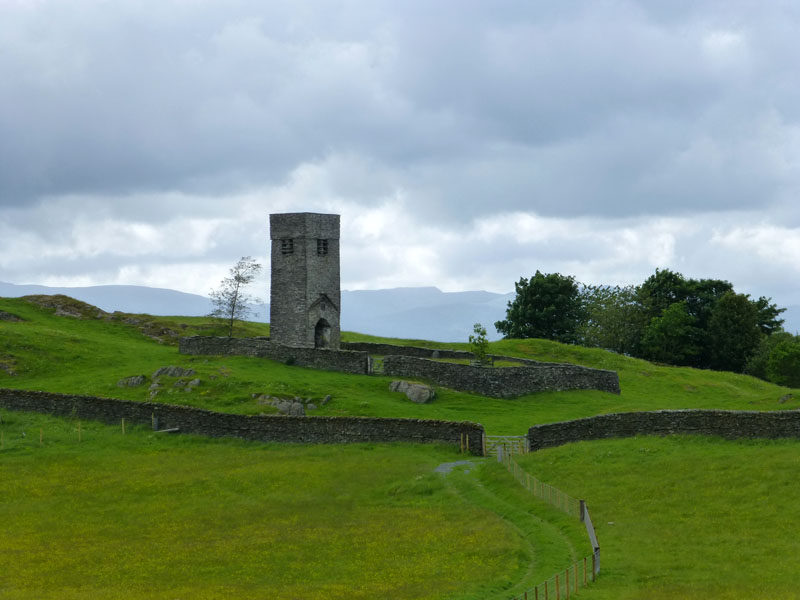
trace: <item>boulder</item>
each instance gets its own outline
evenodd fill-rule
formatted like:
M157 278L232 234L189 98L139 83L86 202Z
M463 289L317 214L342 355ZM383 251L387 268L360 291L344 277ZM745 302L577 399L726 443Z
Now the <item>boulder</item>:
M302 403L298 402L293 402L290 407L288 414L291 416L305 416L305 409Z
M325 405L329 402L331 401L331 395L326 395L323 399L321 403L321 405Z
M146 382L147 378L143 375L138 375L125 378L118 381L116 385L119 387L134 387L142 385Z
M413 402L418 403L430 403L435 397L435 390L430 386L419 383L413 383L405 381L393 381L390 385L390 390L403 393Z
M197 372L190 368L184 368L176 366L167 366L165 367L160 367L157 371L153 373L152 378L155 378L164 375L172 377L181 377L193 375Z

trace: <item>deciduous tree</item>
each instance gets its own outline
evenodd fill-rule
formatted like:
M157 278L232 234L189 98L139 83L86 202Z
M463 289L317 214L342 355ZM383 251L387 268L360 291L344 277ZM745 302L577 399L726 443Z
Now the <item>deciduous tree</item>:
M583 304L578 285L572 276L564 276L558 273L544 274L537 270L534 276L529 279L522 278L515 284L516 298L508 304L506 319L495 323L495 328L507 338L545 338L570 343L576 341L578 328L583 320Z
M261 270L262 266L249 256L240 259L230 270L230 275L222 280L219 288L211 292L210 296L214 308L209 316L225 319L228 324L228 336L232 338L234 321L246 318L251 312L250 304L260 301L256 298L252 297L245 293L245 287L252 282Z

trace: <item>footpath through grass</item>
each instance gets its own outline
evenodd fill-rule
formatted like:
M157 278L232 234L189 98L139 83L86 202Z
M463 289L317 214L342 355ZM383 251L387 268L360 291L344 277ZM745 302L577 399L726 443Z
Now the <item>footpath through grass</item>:
M7 599L187 598L366 599L505 598L501 591L512 586L529 570L530 552L517 530L481 504L472 501L433 469L439 464L460 458L451 448L405 444L318 446L262 444L158 434L137 427L123 436L120 428L83 422L78 443L78 422L38 415L1 411L0 420L4 448L0 452L0 523L0 597ZM499 486L514 487L507 477Z
M704 436L673 436L582 442L518 457L519 464L532 474L574 496L586 499L600 540L602 556L602 572L597 584L580 593L583 599L683 599L798 598L795 558L800 550L796 526L800 519L800 440L729 441Z

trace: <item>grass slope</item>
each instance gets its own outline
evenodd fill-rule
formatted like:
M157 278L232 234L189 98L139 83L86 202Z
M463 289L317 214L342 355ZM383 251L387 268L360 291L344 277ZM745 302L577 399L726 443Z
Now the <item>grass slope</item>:
M253 444L235 440L212 440L191 436L163 436L137 427L123 436L120 428L83 422L79 444L76 423L40 415L2 411L3 449L0 453L0 479L4 487L0 503L0 558L0 597L5 599L194 598L423 599L499 597L529 570L530 556L523 539L497 515L465 496L433 469L439 464L459 458L450 448L406 444L319 446Z
M703 436L674 436L609 440L572 444L520 457L518 462L527 470L572 495L586 499L600 540L602 555L602 575L597 584L580 594L587 599L772 598L798 598L794 559L800 547L794 526L800 519L800 478L800 440L729 441Z
M149 399L148 386L121 389L115 383L126 376L151 373L163 365L178 364L195 368L203 384L191 393L169 386L155 400L230 412L253 414L272 412L274 408L260 404L252 395L263 393L280 397L308 397L320 400L330 393L334 401L315 411L314 415L349 415L470 420L482 423L490 434L523 434L530 425L612 412L674 408L708 408L766 410L800 408L800 394L780 405L779 401L789 390L750 377L728 373L661 366L600 350L560 344L543 340L509 340L491 343L490 352L549 361L568 362L618 371L623 392L619 395L588 391L538 393L511 400L493 399L441 388L434 403L422 406L408 402L403 395L388 391L390 377L360 376L302 368L268 360L239 357L194 357L177 354L176 339L181 335L218 332L219 325L205 318L174 318L116 315L97 318L96 313L77 302L74 312L84 311L88 318L57 316L53 310L18 299L0 299L0 309L26 319L20 322L0 321L0 386L145 400ZM466 344L439 344L416 340L394 340L344 333L346 340L371 340L413 345L468 348ZM267 335L268 325L246 323L239 325L241 335Z
M0 455L1 502L0 596L13 598L196 597L261 596L265 588L274 597L509 598L586 553L584 535L573 523L527 496L495 462L443 478L430 474L436 463L456 459L450 450L402 445L326 447L263 445L188 437L164 438L139 430L123 438L117 429L90 424L82 444L75 443L75 424L43 416L3 412L4 449ZM0 386L91 394L145 400L148 388L116 388L116 380L173 363L196 368L203 383L191 395L172 387L157 399L241 413L267 412L251 394L335 398L319 414L367 415L459 419L482 421L490 433L522 433L533 424L619 411L672 408L797 409L797 399L779 402L790 390L736 374L659 366L606 352L538 340L493 342L491 352L617 370L623 393L563 392L500 401L442 389L431 405L415 405L388 391L388 378L356 376L292 367L271 361L233 357L190 357L178 355L174 340L181 335L217 332L207 319L107 316L76 304L71 318L25 301L0 299L0 309L26 319L20 322L0 321ZM792 559L798 546L790 524L796 522L800 441L729 442L700 436L596 441L546 450L520 458L524 467L539 478L588 501L603 547L603 572L598 584L580 593L587 598L796 597ZM241 335L267 335L267 325L240 324ZM411 340L387 341L434 347L460 346ZM38 447L37 428L47 430L44 447ZM345 339L385 340L346 333Z

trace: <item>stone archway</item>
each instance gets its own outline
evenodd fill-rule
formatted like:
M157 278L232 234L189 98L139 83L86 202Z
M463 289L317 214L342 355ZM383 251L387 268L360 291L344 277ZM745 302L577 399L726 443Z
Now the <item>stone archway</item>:
M317 323L315 327L315 348L330 348L331 334L331 327L327 320L321 318Z

